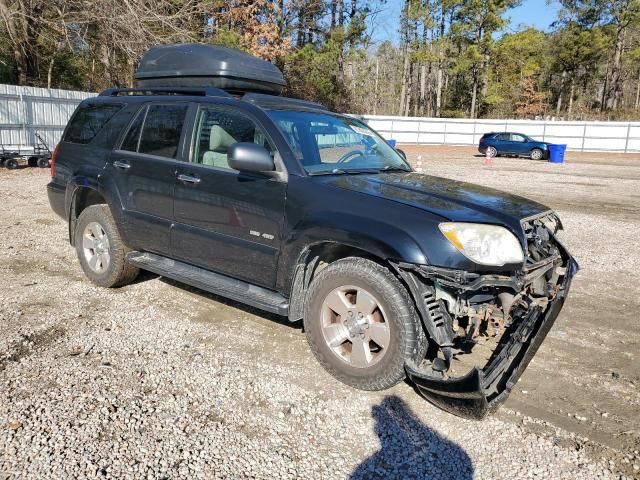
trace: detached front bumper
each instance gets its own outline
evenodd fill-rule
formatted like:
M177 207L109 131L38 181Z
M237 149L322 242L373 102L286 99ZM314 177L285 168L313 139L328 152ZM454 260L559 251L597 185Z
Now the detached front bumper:
M529 310L526 316L517 323L501 345L493 353L484 368L475 367L465 376L448 379L440 378L437 372L422 370L413 362L407 362L405 368L408 376L422 396L444 410L462 417L474 419L481 419L498 408L500 404L504 402L533 357L554 323L563 306L573 278L579 269L578 264L565 252L565 273L561 280L557 296L544 307L535 307Z

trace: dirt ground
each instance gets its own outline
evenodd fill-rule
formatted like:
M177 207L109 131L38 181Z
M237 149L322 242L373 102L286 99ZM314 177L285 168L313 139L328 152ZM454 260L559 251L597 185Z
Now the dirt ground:
M420 163L424 173L481 184L527 197L547 205L558 212L565 228L561 238L581 266L564 309L546 341L511 395L501 415L508 415L509 410L527 414L615 448L636 450L640 448L640 326L638 314L640 305L640 154L624 154L568 152L564 164L501 157L493 159L490 166L485 166L483 157L474 148L466 147L402 145L403 149L414 167Z
M77 264L73 249L67 245L65 224L51 212L46 197L47 172L33 168L14 171L0 170L0 291L0 373L20 375L0 386L0 392L11 396L17 412L43 378L54 387L71 381L77 392L78 412L88 400L88 387L98 385L101 398L110 396L105 391L118 389L120 375L127 390L135 390L124 375L158 375L157 391L165 383L194 382L194 391L220 395L220 415L228 425L234 420L234 439L249 437L262 413L288 419L292 408L282 404L285 400L302 403L317 398L325 412L305 411L299 429L310 429L311 455L318 455L316 441L328 440L327 453L346 462L328 465L337 473L349 470L370 452L365 448L343 453L357 443L348 435L324 432L323 427L339 421L346 400L362 425L361 438L369 438L373 429L366 411L388 393L355 392L329 378L308 352L300 326L152 275L145 275L132 286L109 292L89 285ZM466 449L480 478L500 478L509 471L493 465L491 447L469 436L486 429L500 449L501 438L526 439L528 443L517 443L526 465L552 465L552 461L536 450L538 442L586 456L625 478L640 477L640 329L638 321L640 298L640 155L580 154L569 152L566 163L560 165L521 159L496 158L488 167L473 148L401 146L415 166L420 158L423 173L488 185L537 200L556 210L565 225L562 239L581 266L562 314L503 408L492 418L481 423L461 421L425 403L406 383L391 390L424 421ZM267 387L274 391L251 407L234 405L240 395L249 399ZM215 369L220 383L202 390L204 367ZM595 478L581 462L578 470L560 469L569 478ZM228 372L252 381L225 380ZM264 372L273 377L273 386L265 387ZM62 375L55 368L60 361L70 373ZM167 358L185 369L167 367ZM262 369L261 375L252 373L250 364ZM74 375L88 375L85 381L74 380ZM258 439L255 448L272 441ZM308 476L302 469L292 476ZM319 477L333 477L330 469ZM544 469L551 478L561 478Z

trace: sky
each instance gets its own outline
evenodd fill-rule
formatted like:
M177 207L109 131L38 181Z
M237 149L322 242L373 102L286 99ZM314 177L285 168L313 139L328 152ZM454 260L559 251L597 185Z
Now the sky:
M520 6L509 11L507 14L510 20L506 32L521 30L523 26L532 26L541 30L549 31L552 22L556 19L556 15L559 9L559 3L553 0L547 5L547 0L523 0ZM380 13L376 19L377 27L374 32L374 42L379 43L388 39L392 40L396 46L399 42L399 35L398 31L400 14L403 2L403 0L388 0L385 10Z

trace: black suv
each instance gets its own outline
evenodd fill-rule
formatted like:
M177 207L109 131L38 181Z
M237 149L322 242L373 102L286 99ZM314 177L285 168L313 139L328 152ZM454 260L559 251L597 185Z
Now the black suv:
M336 378L354 387L369 390L385 389L408 377L423 395L444 409L468 417L481 418L504 400L556 319L578 266L555 236L561 225L557 216L543 205L495 190L413 172L407 161L364 123L353 117L332 113L320 105L275 95L281 82L271 67L241 53L210 46L181 45L153 49L144 57L137 75L140 86L132 89L111 89L83 102L75 112L54 155L48 193L52 209L68 222L69 239L89 280L103 287L124 286L144 269L297 321L302 319L310 347L321 364ZM241 65L247 74L241 79L228 65ZM190 72L183 62L198 66Z

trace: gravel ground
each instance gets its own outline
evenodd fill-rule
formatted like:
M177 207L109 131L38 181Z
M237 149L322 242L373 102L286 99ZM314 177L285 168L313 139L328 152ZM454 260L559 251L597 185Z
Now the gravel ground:
M86 281L66 239L64 223L50 211L45 191L47 173L33 168L0 173L0 478L426 478L443 479L552 478L556 479L635 478L638 474L638 412L637 323L623 340L608 331L604 348L623 357L615 375L592 380L611 394L610 402L626 405L597 410L600 422L589 428L594 406L585 414L576 405L589 405L590 376L581 372L581 355L592 356L591 346L602 342L583 330L577 337L560 321L548 343L569 354L557 359L544 347L525 375L531 395L518 390L500 413L481 422L467 421L442 412L418 397L407 383L384 392L365 393L340 384L323 371L307 350L301 326L146 273L134 284L118 290L99 289ZM568 309L575 316L601 297L589 297L600 274L626 281L637 266L638 210L628 213L604 200L586 211L564 186L544 183L544 197L553 197L570 233L580 232L579 239L568 242L584 268ZM620 194L639 197L640 168L634 166L618 179L584 177L569 164L559 175L541 164L542 174L523 161L507 160L508 167L478 169L479 160L463 152L459 158L432 161L426 171L529 193L546 177L585 183L603 183ZM569 400L574 418L556 411L547 398L531 405L526 403L538 387L548 382L548 364L554 361L574 366L574 374L563 373L557 382L583 377L578 404ZM637 282L627 287L628 304L637 306ZM602 228L615 233L621 249L613 249ZM511 175L527 180L523 191L511 179ZM626 428L622 442L609 441ZM547 412L571 419L563 424ZM612 164L593 166L614 171ZM633 354L623 366L625 350ZM591 253L604 244L607 251Z

